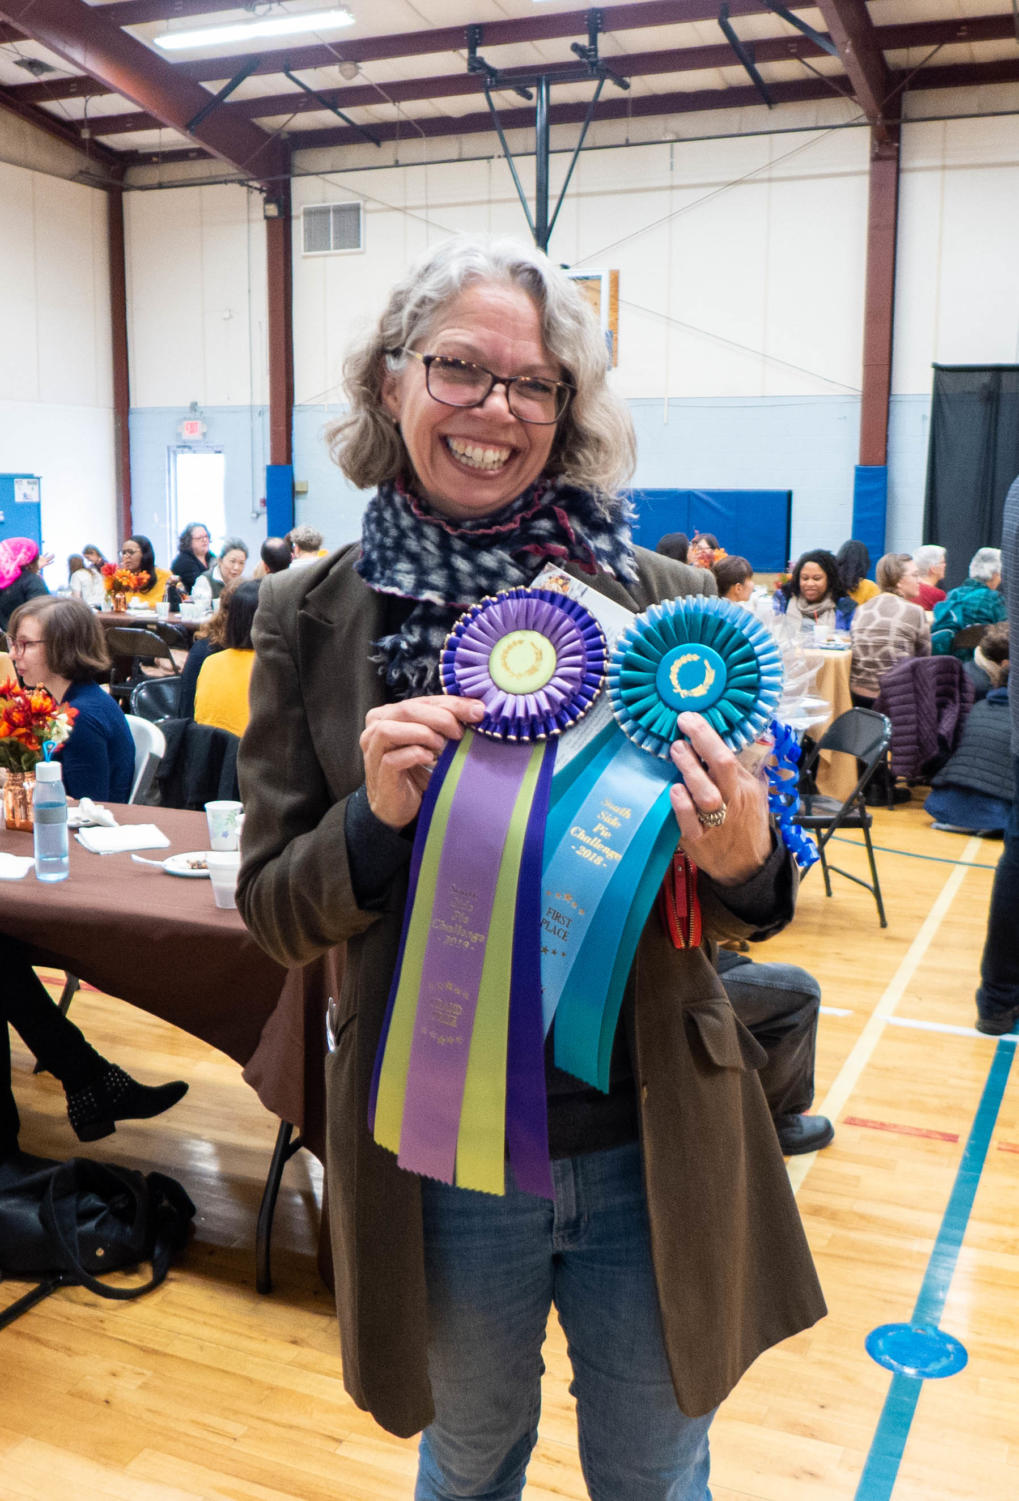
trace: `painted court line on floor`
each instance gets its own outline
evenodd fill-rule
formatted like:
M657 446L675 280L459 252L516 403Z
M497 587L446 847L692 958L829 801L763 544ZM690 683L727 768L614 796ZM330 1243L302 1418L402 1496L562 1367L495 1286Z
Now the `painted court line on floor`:
M914 1326L935 1327L939 1325L1016 1052L1014 1040L999 1040L988 1076L910 1322ZM890 1501L923 1384L921 1379L897 1374L893 1376L855 1496L855 1501Z
M965 851L961 858L943 857L891 847L887 847L874 844L873 848L875 852L938 863L957 865L965 865L969 868L978 869L997 870L997 863L990 864L967 859ZM833 842L842 842L865 850L865 845L862 840L840 835L832 835Z
M921 1019L894 1017L888 1017L888 1024L895 1026L978 1039L988 1043L995 1043L999 1038L980 1032L976 1028L930 1021Z
M956 1143L959 1139L959 1134L914 1126L851 1116L846 1116L841 1124L897 1134Z
M969 856L979 848L980 840L974 837L966 845L962 861L954 865L928 914L824 1099L817 1107L817 1112L837 1123L876 1048L889 1018L893 1015L906 989L927 953L970 867ZM792 1159L787 1165L790 1182L796 1195L819 1155L811 1153Z

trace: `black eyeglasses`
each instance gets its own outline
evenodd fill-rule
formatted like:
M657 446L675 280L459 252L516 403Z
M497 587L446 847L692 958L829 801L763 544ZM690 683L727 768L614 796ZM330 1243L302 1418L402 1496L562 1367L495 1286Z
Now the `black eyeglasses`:
M575 388L565 382L538 376L520 375L503 378L475 363L433 354L423 355L405 346L385 350L388 356L408 355L424 365L426 388L434 400L458 409L482 406L497 384L505 387L508 410L520 420L537 425L554 425L564 413Z

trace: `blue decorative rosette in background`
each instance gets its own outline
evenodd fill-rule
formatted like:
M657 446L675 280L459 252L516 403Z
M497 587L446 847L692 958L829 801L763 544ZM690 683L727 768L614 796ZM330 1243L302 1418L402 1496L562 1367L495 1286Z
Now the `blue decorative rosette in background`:
M553 936L542 951L543 1014L546 1031L555 1022L555 1063L587 1082L608 1090L612 1046L625 983L646 918L675 850L677 835L670 794L678 776L668 751L679 735L677 716L686 709L700 713L733 751L739 751L767 731L782 689L782 661L772 636L750 613L715 597L700 596L653 605L622 632L610 657L607 681L615 722L588 745L554 779L545 841L543 930Z
M652 606L618 639L609 667L609 691L615 716L623 732L640 748L662 759L668 759L670 745L678 738L677 715L685 711L699 712L732 750L739 751L768 727L782 691L782 660L772 635L748 610L711 596L696 596Z
M601 626L583 606L566 596L548 590L516 588L484 600L463 614L446 641L439 668L444 692L482 699L487 715L476 727L479 733L510 741L531 741L559 734L584 714L605 683L607 646Z

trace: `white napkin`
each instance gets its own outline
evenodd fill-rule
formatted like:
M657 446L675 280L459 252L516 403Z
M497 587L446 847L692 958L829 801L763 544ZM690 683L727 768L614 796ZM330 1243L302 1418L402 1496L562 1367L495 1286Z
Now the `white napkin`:
M6 853L0 853L0 880L14 880L23 878L34 863L33 857L19 857Z
M70 808L68 812L68 823L70 828L79 828L92 825L113 828L117 827L115 816L110 810L87 797L82 797L76 808Z
M169 847L170 841L153 823L107 828L85 828L78 831L75 837L82 846L91 852L99 854L133 851L148 848Z

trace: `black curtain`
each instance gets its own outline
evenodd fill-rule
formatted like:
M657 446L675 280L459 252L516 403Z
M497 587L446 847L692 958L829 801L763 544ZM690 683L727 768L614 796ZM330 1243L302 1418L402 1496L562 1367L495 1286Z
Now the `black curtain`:
M1003 502L1008 489L1019 474L1019 366L935 366L929 443L923 541L944 546L949 556L944 588L956 587L966 576L968 562L979 547L1001 545Z

